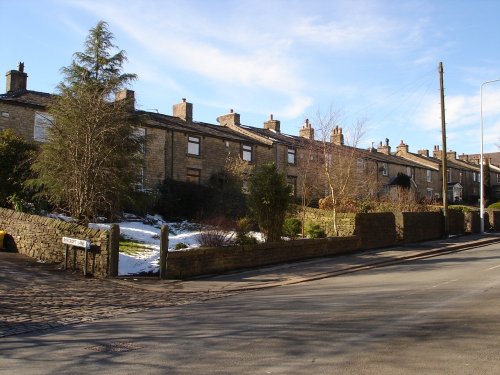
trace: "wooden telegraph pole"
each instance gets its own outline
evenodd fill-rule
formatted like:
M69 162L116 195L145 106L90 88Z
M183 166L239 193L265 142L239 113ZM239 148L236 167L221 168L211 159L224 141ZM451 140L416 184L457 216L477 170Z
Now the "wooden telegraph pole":
M442 61L439 64L440 89L441 107L441 115L442 137L442 197L443 203L444 225L444 232L447 237L449 233L449 222L448 203L447 172L447 157L446 134L445 109L444 100L443 68Z

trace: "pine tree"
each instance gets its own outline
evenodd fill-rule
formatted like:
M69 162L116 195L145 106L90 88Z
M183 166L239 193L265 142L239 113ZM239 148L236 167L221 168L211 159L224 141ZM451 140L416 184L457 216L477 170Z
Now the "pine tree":
M111 216L117 213L122 204L131 192L139 174L141 163L141 150L144 139L139 138L132 115L128 110L126 101L112 101L114 95L129 84L137 77L133 74L122 74L122 67L127 59L124 50L111 54L116 47L112 42L113 38L106 22L100 21L90 32L86 40L84 52L76 52L71 66L62 68L64 79L58 86L58 94L48 110L54 121L48 132L47 142L42 145L40 154L34 166L35 171L39 174L38 182L44 189L49 197L50 201L84 223L94 220L101 215Z

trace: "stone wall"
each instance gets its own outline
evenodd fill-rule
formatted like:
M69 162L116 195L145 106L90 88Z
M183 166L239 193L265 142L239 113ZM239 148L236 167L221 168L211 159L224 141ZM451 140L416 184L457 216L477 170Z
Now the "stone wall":
M487 210L488 214L489 226L488 224L487 226L485 222L485 229L496 231L500 231L500 210L489 209Z
M12 250L46 262L57 263L64 267L66 247L62 242L62 237L67 237L90 240L91 248L88 254L87 273L99 277L105 277L109 275L110 265L110 244L108 231L92 229L83 226L54 219L22 213L6 209L0 207L0 229L5 231L13 241L9 247L15 247ZM83 270L85 262L85 252L83 248L70 248L67 260L67 265L69 269Z
M33 141L34 137L35 109L29 107L25 107L0 103L0 130L13 129L19 137L20 136L29 141Z
M449 234L452 235L462 234L465 233L465 217L464 213L458 210L449 210L448 212Z
M360 248L360 239L354 235L349 237L335 237L313 240L298 240L274 243L268 243L256 245L237 246L218 248L200 248L184 251L169 252L167 263L167 278L185 278L205 274L210 274L274 264L293 261L341 254L355 251Z
M388 213L362 213L356 214L355 221L355 227L354 234L360 237L361 243L361 247L364 249L374 248L390 246L396 244L397 240L395 219L395 215L392 213L386 212Z
M398 242L399 241L407 243L437 239L441 238L443 235L443 215L439 212L402 212L395 214L396 229Z

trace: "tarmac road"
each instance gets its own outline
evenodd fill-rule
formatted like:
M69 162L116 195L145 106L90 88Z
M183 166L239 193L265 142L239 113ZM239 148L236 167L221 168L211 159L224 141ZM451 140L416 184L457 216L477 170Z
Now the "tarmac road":
M110 318L38 332L6 336L0 340L0 374L81 374L93 372L111 374L329 374L383 373L388 374L500 374L500 316L500 245L491 245L375 268L369 267L360 272L343 274L285 286L244 292L229 292L226 298L208 299L202 297L215 292L197 291L192 285L190 293L163 292L165 298L183 298L164 307L117 314ZM268 269L269 280L292 280L291 273L301 276L325 274L324 260L314 268L311 263ZM143 289L123 283L101 282L116 290L115 295L109 294L108 301L127 301L128 295L123 289L127 287L138 305L140 298L160 297L155 288ZM199 281L199 287L234 284L238 274ZM253 279L249 286L255 285L256 278L264 279L262 272L254 271L239 279ZM5 286L5 276L2 272L1 285ZM90 284L86 289L91 290L96 285ZM397 250L385 249L392 254Z

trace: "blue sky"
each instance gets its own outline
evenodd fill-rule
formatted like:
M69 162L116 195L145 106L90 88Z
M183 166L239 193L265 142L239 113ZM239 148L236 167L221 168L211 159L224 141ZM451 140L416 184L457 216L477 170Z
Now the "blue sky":
M4 72L16 68L19 61L24 61L30 90L53 92L61 79L60 68L70 64L73 52L82 51L87 32L100 20L106 21L115 37L115 44L127 52L128 60L124 71L137 74L139 78L131 88L136 91L137 108L171 114L173 104L185 98L194 104L194 120L215 123L216 117L232 110L240 114L243 125L261 126L271 113L281 122L282 132L296 135L307 117L314 124L318 113L338 112L346 133L358 120L364 123L364 135L358 146L367 147L388 138L393 149L403 140L413 152L441 145L441 127L438 64L443 61L448 149L461 153L480 153L480 87L483 82L500 78L500 0L397 1L275 0L119 0L0 0L0 18L3 30L0 70ZM483 100L484 152L499 152L500 134L500 82L484 85Z

